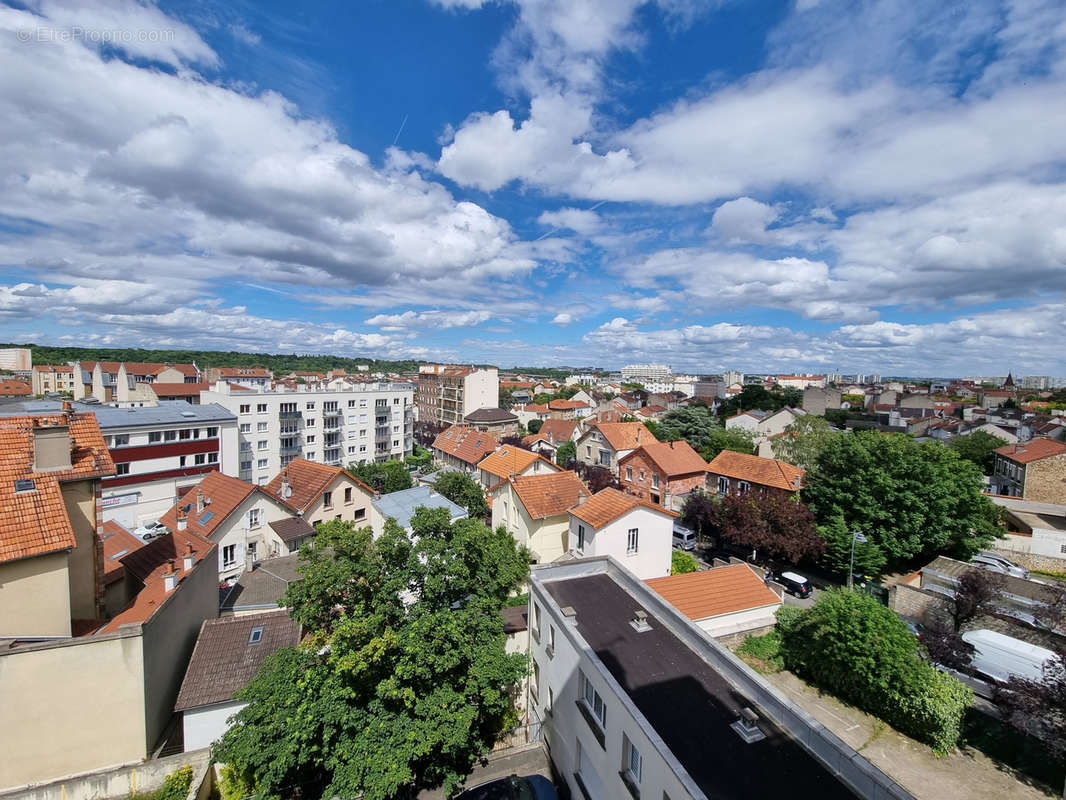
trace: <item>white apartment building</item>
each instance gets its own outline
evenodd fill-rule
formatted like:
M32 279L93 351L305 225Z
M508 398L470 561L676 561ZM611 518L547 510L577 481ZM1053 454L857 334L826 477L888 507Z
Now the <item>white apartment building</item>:
M350 463L380 462L405 458L413 450L414 392L413 383L376 383L353 383L342 389L318 389L305 386L232 392L226 383L215 384L211 390L201 392L201 404L217 403L236 415L238 422L238 478L264 486L296 457L336 466L344 466Z
M802 710L612 558L589 558L532 567L530 579L529 646L531 673L525 698L530 721L547 745L561 781L567 784L569 796L594 800L678 800L731 797L771 798L815 795L821 798L885 797L909 796L894 781Z
M0 349L0 370L6 370L14 372L29 372L32 368L32 356L30 348L8 348L6 349Z
M659 364L631 364L623 367L621 371L623 381L636 381L644 383L650 381L673 382L673 371L671 365Z
M438 365L422 365L419 369L417 392L418 417L420 421L431 422L448 426L463 423L468 415L482 408L499 408L499 381L497 367L479 368L472 366Z

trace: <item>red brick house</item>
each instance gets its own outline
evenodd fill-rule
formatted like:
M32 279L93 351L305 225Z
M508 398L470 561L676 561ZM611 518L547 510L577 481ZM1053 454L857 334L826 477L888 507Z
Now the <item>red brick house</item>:
M695 489L703 490L707 484L707 464L689 444L683 440L675 442L653 442L642 445L620 459L619 464L619 479L624 490L645 500L679 512L686 496Z
M707 465L708 485L721 496L738 493L742 494L754 489L764 491L776 491L791 494L803 487L805 471L783 461L730 451L724 449Z

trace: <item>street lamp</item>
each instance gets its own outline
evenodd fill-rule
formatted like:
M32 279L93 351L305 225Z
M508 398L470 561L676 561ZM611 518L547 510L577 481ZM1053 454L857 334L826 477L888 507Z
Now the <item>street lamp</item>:
M848 577L847 582L847 587L849 591L853 589L854 565L854 555L856 542L865 544L868 540L861 531L855 531L852 536L851 543L851 553Z

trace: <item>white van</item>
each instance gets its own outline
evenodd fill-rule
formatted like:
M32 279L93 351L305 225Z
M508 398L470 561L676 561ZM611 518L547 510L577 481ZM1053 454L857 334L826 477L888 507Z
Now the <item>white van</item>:
M982 675L997 682L1007 682L1012 676L1037 681L1043 680L1043 667L1057 657L1056 653L1048 649L987 629L980 629L962 633L962 639L976 648L970 665Z
M679 523L675 522L673 526L673 546L689 552L694 549L697 542L697 533Z

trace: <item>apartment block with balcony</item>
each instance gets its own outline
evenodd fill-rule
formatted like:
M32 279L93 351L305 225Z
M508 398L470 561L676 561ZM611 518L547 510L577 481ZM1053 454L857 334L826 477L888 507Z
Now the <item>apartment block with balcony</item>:
M75 381L75 368L68 365L36 365L32 368L31 377L32 394L39 395L56 392L73 394Z
M297 457L332 466L402 459L413 451L414 383L366 382L339 389L320 389L303 386L239 391L222 382L201 394L201 403L217 403L237 415L238 462L237 475L244 480L264 486Z
M424 365L420 367L416 399L419 420L448 426L463 423L466 417L478 409L498 407L499 402L499 384L498 371L495 367L481 368L470 366L440 365Z

